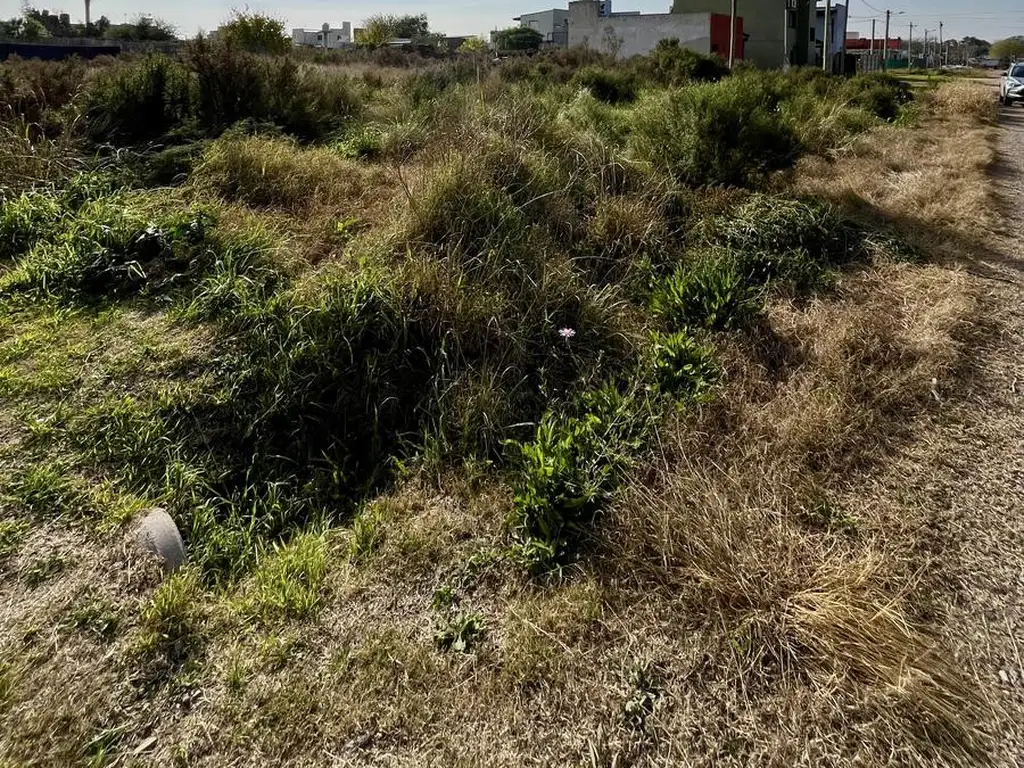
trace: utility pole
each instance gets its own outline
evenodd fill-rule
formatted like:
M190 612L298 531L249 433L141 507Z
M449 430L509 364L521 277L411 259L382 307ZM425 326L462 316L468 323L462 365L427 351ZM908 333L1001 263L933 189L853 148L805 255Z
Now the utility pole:
M91 24L90 12L91 0L85 0L85 29L87 36L90 30Z
M910 68L912 59L912 44L914 23L913 25L912 21L909 25L908 45L907 54L907 59L908 69Z
M883 52L883 64L882 68L884 72L887 70L888 57L889 53L889 32L891 11L887 9L886 11L885 26L885 36Z
M822 51L823 55L822 66L823 70L831 74L831 63L829 58L831 27L830 21L831 11L831 0L826 0L826 6L824 20L824 30Z
M783 62L782 66L784 71L788 70L790 57L788 35L789 23L789 16L790 12L788 0L787 1L784 8L783 44Z
M928 31L926 28L924 31L923 55L924 61L924 68L927 69L928 67Z
M938 49L939 64L940 68L943 63L942 59L943 57L943 53L942 49L943 43L942 36L943 38L943 23L944 22L940 21L939 26Z
M737 0L731 0L730 21L729 61L729 68L732 69L734 65L735 55L736 24L737 14Z

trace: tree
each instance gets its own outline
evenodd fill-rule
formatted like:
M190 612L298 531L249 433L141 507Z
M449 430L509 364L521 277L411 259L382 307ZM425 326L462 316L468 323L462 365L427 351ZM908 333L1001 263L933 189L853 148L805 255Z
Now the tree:
M393 33L394 38L408 39L415 43L423 41L430 33L428 19L424 13L417 16L409 15L398 17L395 22L393 29Z
M239 11L235 10L229 22L221 26L219 33L220 40L229 45L251 52L278 55L288 53L292 47L291 39L285 34L285 26L283 21L264 15Z
M991 46L991 42L971 36L965 36L959 43L965 47L968 57L980 56L984 56L988 54Z
M1003 40L997 41L992 44L989 52L992 57L1004 60L1010 61L1024 58L1024 36L1015 36Z
M15 17L5 21L0 21L0 38L17 39L29 41L35 41L49 36L47 29L42 23L33 18L19 18Z
M108 31L108 37L119 40L139 42L154 42L171 41L176 39L176 29L166 22L148 15L139 15L132 23L111 26Z
M498 49L506 51L538 51L544 39L542 34L536 30L521 26L495 31L492 35L492 39Z
M441 36L430 31L426 14L401 16L384 14L375 14L364 20L362 31L357 42L367 47L379 47L394 39L407 39L416 44L437 44Z
M479 37L469 37L461 43L457 50L458 53L475 53L486 50L487 46L485 41Z

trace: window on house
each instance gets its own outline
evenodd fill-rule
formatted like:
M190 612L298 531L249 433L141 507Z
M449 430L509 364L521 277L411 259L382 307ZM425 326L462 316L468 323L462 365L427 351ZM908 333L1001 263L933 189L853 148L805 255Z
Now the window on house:
M796 11L792 10L787 10L787 26L791 29L795 29L797 25L797 16Z
M811 42L815 42L817 38L816 37L816 29L812 27L810 30L810 36L809 38Z

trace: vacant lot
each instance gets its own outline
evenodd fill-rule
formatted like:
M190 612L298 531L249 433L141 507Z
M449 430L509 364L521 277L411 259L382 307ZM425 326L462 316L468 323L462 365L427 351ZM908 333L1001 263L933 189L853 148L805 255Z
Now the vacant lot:
M493 65L484 60L303 63L199 43L182 55L81 65L9 61L0 68L0 327L0 595L0 755L20 765L671 765L974 764L1000 756L993 680L960 664L949 640L953 572L931 567L961 552L953 528L895 471L979 376L973 349L990 330L982 282L958 264L996 252L1003 219L986 176L997 155L992 96L970 82L914 90L886 77L828 78L815 71L733 73L667 43L649 57L621 63L575 51ZM150 506L166 507L184 532L190 563L169 576L129 545L131 522Z

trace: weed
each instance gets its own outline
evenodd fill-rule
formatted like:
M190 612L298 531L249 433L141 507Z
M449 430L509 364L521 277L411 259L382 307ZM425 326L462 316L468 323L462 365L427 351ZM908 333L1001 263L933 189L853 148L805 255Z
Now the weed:
M654 373L657 385L662 392L677 397L689 399L696 399L704 397L717 380L719 375L719 370L714 358L714 351L710 346L703 344L684 331L666 335L659 334L655 338L653 347Z
M649 427L650 414L637 394L623 395L611 385L582 394L573 414L546 413L538 426L533 441L510 444L517 466L512 527L523 542L528 557L541 564L555 563L570 554L586 532L586 527L610 496L626 466L630 465Z
M0 563L9 556L17 552L28 531L29 527L26 522L17 520L0 520Z
M485 628L483 616L478 613L456 613L441 624L435 631L434 640L439 649L443 651L452 651L460 653L470 653L473 649L484 638Z
M305 533L297 536L286 544L275 544L258 565L252 576L248 597L243 601L242 610L246 615L265 623L283 620L298 620L307 618L315 612L321 603L321 592L328 565L327 546L323 536L315 533Z
M659 284L652 299L652 310L672 329L687 329L730 330L743 327L754 319L758 310L755 295L748 286L735 261L726 254L713 251L697 255L696 259L677 268L675 272Z
M628 697L623 707L623 715L628 726L641 731L646 728L648 719L653 715L662 699L664 670L657 665L650 662L641 663L637 662L630 668L628 683Z
M190 566L175 573L159 586L140 613L140 631L137 648L144 654L162 654L173 663L180 662L189 656L201 642L204 610L201 598L202 592L198 571Z
M34 560L26 566L21 575L25 584L31 588L38 587L55 576L66 570L70 563L69 559L63 553L53 553Z
M105 640L111 639L116 633L120 624L120 616L116 607L107 599L87 594L83 602L71 611L68 619L71 626L80 631L87 632Z
M365 507L354 519L352 523L352 536L349 546L350 557L355 560L364 559L378 550L386 540L387 521L379 504L373 504Z

